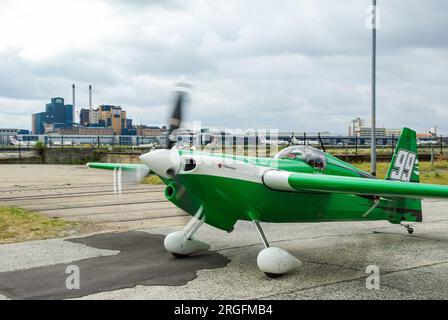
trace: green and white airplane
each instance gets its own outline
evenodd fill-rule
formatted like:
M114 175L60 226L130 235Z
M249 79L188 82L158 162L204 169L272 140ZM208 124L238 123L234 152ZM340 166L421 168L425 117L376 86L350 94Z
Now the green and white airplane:
M252 221L265 247L258 255L257 262L259 269L271 277L277 277L300 266L302 262L281 248L270 246L261 226L260 222L282 223L386 220L394 224L403 224L411 234L413 230L406 222L422 222L421 198L448 198L448 186L419 183L419 169L415 131L404 127L396 148L387 175L383 181L327 153L309 146L293 146L285 148L272 158L238 156L176 149L170 137L166 149L154 150L140 156L141 164L88 163L87 167L112 170L116 172L133 171L145 175L150 171L158 175L166 185L165 195L168 200L192 216L192 220L184 230L171 233L165 238L164 247L176 257L185 257L209 249L209 245L193 237L194 233L205 223L228 232L232 231L238 220ZM185 93L179 92L176 105L171 119L170 134L179 127Z

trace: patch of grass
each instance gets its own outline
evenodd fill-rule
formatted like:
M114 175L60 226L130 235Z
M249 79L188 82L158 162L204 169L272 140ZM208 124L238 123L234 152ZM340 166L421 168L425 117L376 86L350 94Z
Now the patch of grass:
M384 178L386 175L389 165L389 163L383 162L378 162L377 165L377 177L380 178ZM354 166L366 172L370 172L370 162L358 162L354 163L350 163Z
M443 159L441 160L435 161L433 167L430 162L419 162L420 170L420 182L424 183L448 185L448 160ZM389 163L383 162L379 162L377 165L377 177L383 179L386 175L387 171L389 167ZM370 162L365 162L361 163L353 163L353 165L366 172L370 172Z
M4 207L0 206L0 243L16 242L50 238L67 235L68 230L78 225L76 223L48 217L37 213L33 213L23 209L17 208Z
M147 177L143 180L144 185L145 184L156 185L162 185L164 184L162 180L156 175L151 175Z

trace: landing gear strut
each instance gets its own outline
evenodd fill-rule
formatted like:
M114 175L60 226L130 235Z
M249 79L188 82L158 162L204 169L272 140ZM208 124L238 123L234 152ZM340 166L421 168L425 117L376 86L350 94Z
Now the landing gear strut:
M203 220L201 219L192 218L188 224L186 230L179 231L173 232L166 236L164 241L164 245L167 251L171 253L175 258L184 258L188 256L199 252L208 250L210 247L210 245L192 237L197 231L203 223Z
M296 268L301 266L302 262L286 251L280 248L270 246L264 233L259 222L254 220L253 223L256 228L265 247L258 255L257 259L257 263L260 270L265 273L268 277L272 278L276 278L280 277L284 274Z
M409 224L404 224L400 223L402 226L406 228L409 234L413 234L414 230Z

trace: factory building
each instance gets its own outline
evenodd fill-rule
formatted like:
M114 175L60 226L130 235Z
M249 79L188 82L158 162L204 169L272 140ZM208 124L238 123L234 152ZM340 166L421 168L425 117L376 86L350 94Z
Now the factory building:
M100 105L98 109L99 113L98 122L101 126L108 127L112 127L115 135L121 135L124 128L127 128L126 117L126 111L122 110L122 108L118 106L106 105Z
M126 112L120 106L106 105L101 105L96 109L81 109L80 114L80 124L84 126L93 127L97 127L112 128L114 134L118 135L127 134L135 134L133 126L132 119L126 119Z
M32 114L32 131L34 134L55 133L63 134L98 135L104 134L121 135L137 135L137 130L133 125L132 119L128 119L126 112L121 106L107 105L100 105L94 109L92 105L92 86L89 84L89 108L81 108L79 112L79 124L74 123L75 95L75 84L72 85L73 100L73 104L64 104L64 99L60 97L52 98L50 103L47 104L44 112L40 112ZM146 128L155 131L151 134L144 134L150 136L155 136L159 133L161 129L157 127L152 129Z
M80 122L79 120L80 125L84 126L88 126L90 123L90 110L88 109L80 109L79 118L80 116Z
M64 104L64 99L60 97L52 98L50 103L46 104L45 112L36 113L32 115L32 132L35 134L41 134L45 133L45 129L47 125L51 125L59 127L69 127L73 125L73 105L69 104Z
M95 125L99 124L99 110L97 109L90 109L89 112L89 124L91 125Z

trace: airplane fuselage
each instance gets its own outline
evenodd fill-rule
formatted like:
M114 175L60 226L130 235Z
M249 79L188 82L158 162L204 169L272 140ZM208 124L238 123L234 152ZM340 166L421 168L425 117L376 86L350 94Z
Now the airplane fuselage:
M386 199L377 199L350 194L297 191L291 192L274 190L267 185L263 179L267 171L274 170L281 170L292 172L358 177L369 179L375 178L368 174L326 153L325 166L298 160L248 157L185 151L180 151L183 162L191 165L183 165L174 179L163 179L167 185L165 195L169 201L194 216L201 204L205 213L205 222L220 229L230 231L238 220L256 220L264 222L311 222L385 220L395 223L405 220L418 221L419 215L400 215L399 203Z

